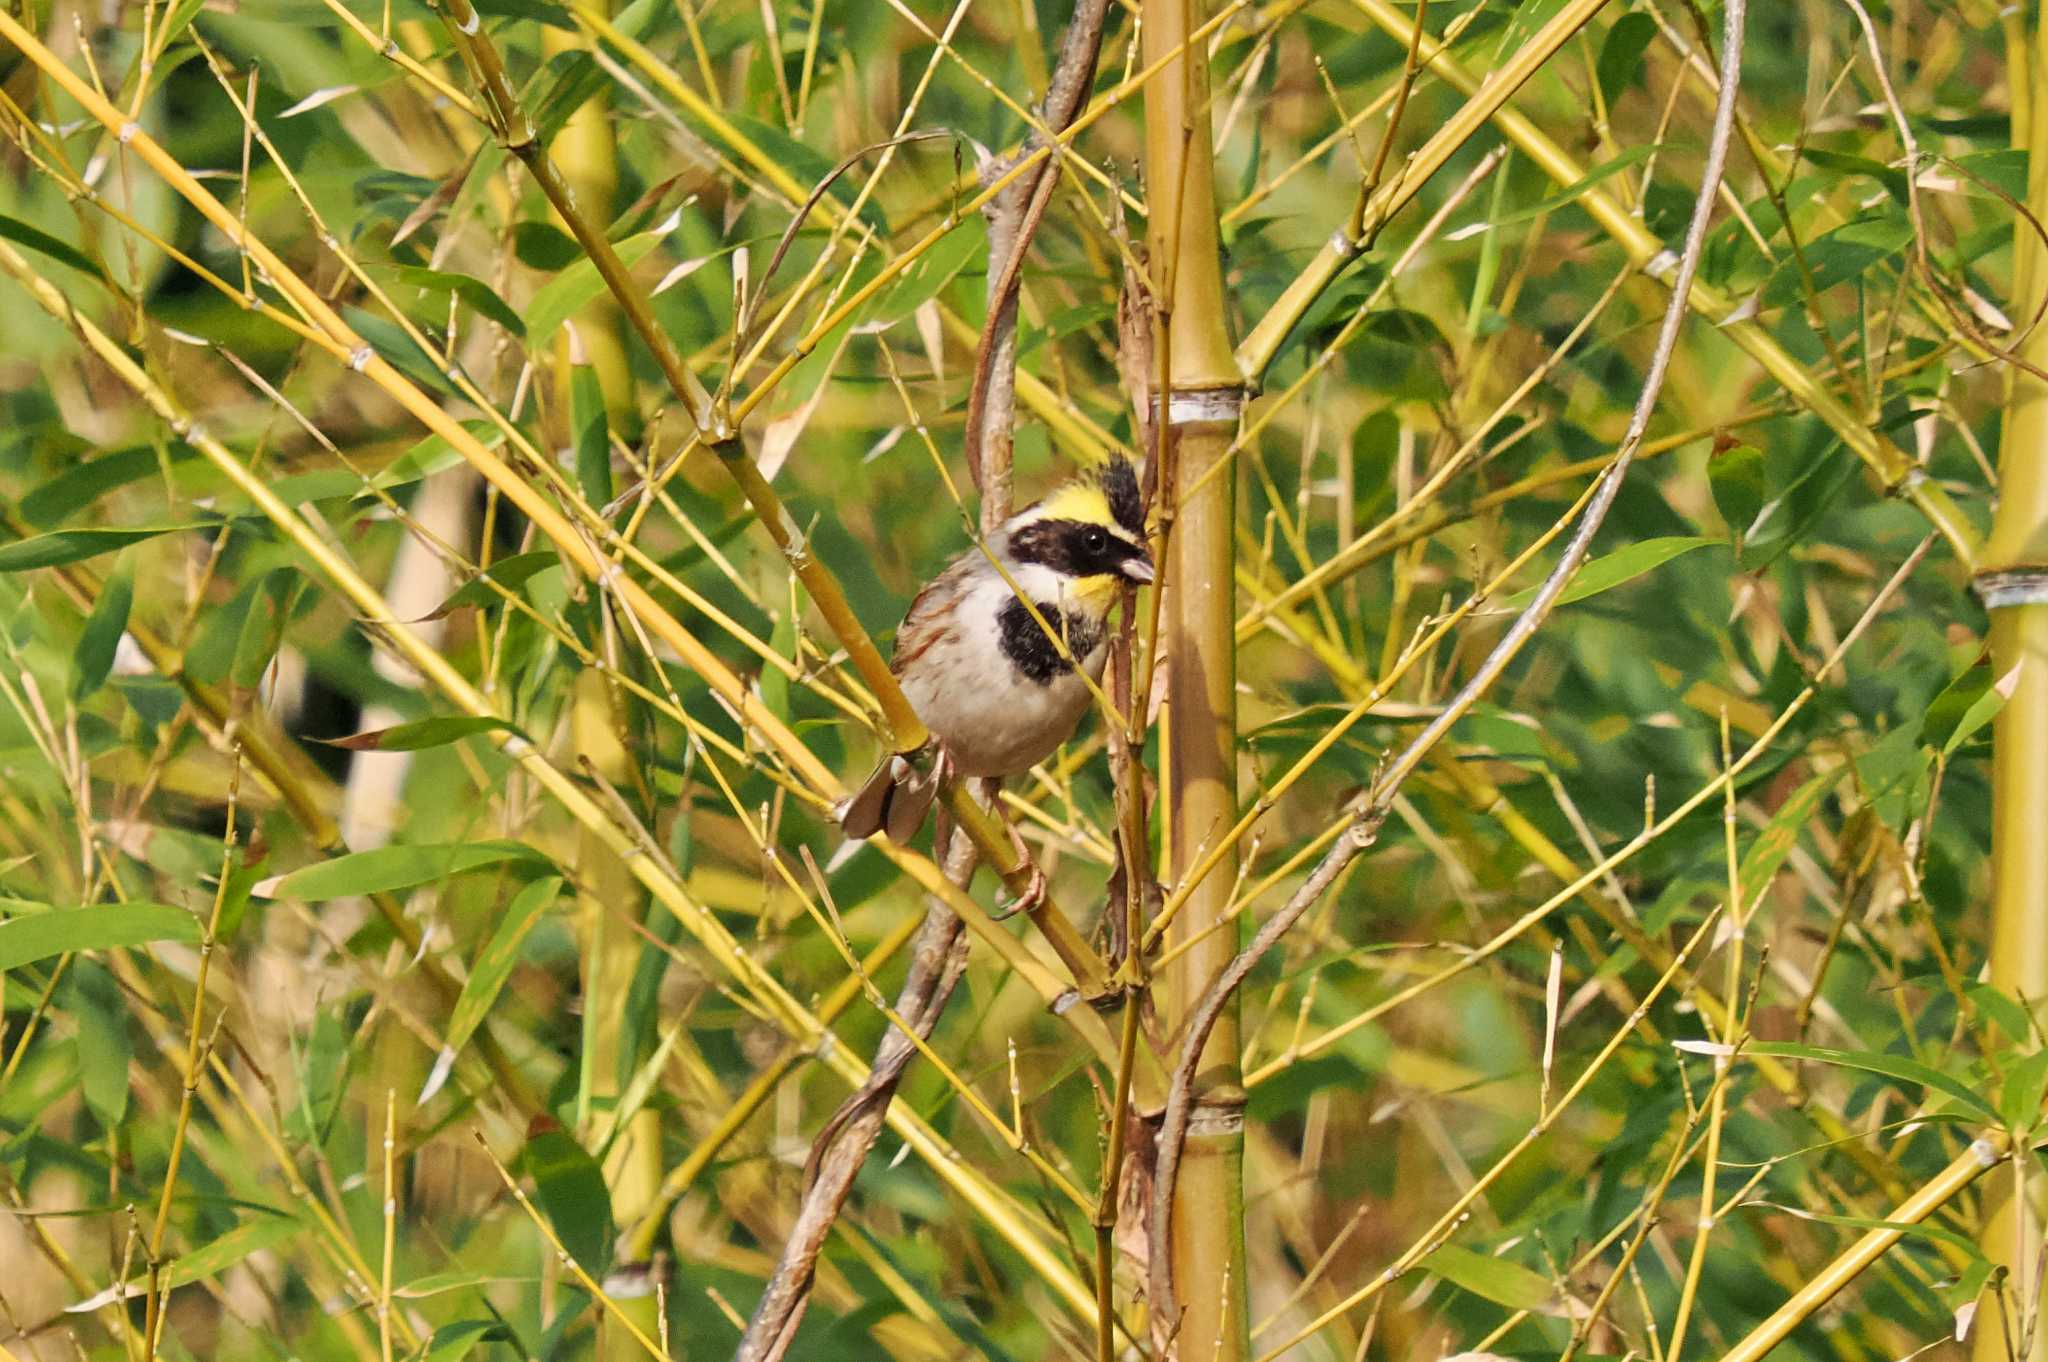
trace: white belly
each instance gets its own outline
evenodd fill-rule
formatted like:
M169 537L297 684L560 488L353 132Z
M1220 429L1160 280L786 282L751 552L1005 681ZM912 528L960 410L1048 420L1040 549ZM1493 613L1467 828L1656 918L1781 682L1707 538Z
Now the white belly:
M1007 589L975 592L974 609L985 617L973 628L954 631L932 646L913 673L902 678L906 696L931 731L947 746L961 775L1013 777L1048 757L1071 736L1091 704L1090 689L1076 673L1066 669L1042 685L1020 675L999 652L993 622L996 610L1010 598ZM1099 646L1079 661L1092 680L1101 677L1107 646Z

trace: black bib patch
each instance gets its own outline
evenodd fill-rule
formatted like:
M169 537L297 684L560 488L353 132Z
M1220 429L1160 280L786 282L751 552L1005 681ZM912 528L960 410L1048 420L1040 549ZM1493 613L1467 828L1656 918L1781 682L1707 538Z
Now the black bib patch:
M1036 602L1036 609L1046 624L1042 626L1020 599L1013 597L999 613L1000 648L1028 680L1042 686L1074 668L1072 663L1062 657L1045 626L1061 637L1073 659L1084 659L1102 643L1102 627L1079 616L1068 616L1057 607Z

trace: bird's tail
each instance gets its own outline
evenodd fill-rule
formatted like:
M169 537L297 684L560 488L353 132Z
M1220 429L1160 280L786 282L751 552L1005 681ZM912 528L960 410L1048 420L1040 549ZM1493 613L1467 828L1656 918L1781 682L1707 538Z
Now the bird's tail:
M918 831L934 801L940 781L937 768L921 771L903 756L891 754L844 805L838 819L847 837L861 841L885 830L892 841L906 842Z

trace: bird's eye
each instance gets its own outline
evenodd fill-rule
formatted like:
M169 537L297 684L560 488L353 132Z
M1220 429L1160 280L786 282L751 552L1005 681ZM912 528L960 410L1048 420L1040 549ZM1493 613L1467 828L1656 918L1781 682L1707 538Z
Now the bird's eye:
M1084 537L1084 548L1092 554L1100 554L1107 551L1108 545L1108 535L1099 528L1090 527Z

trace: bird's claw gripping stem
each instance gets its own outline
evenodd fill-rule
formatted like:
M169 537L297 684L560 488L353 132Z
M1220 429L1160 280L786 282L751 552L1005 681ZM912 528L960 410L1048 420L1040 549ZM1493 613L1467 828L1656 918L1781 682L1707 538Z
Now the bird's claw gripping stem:
M998 896L997 910L993 917L995 921L1005 921L1021 913L1028 914L1042 906L1047 899L1048 883L1043 871L1034 863L1027 860L1029 878L1024 890L1013 896Z

